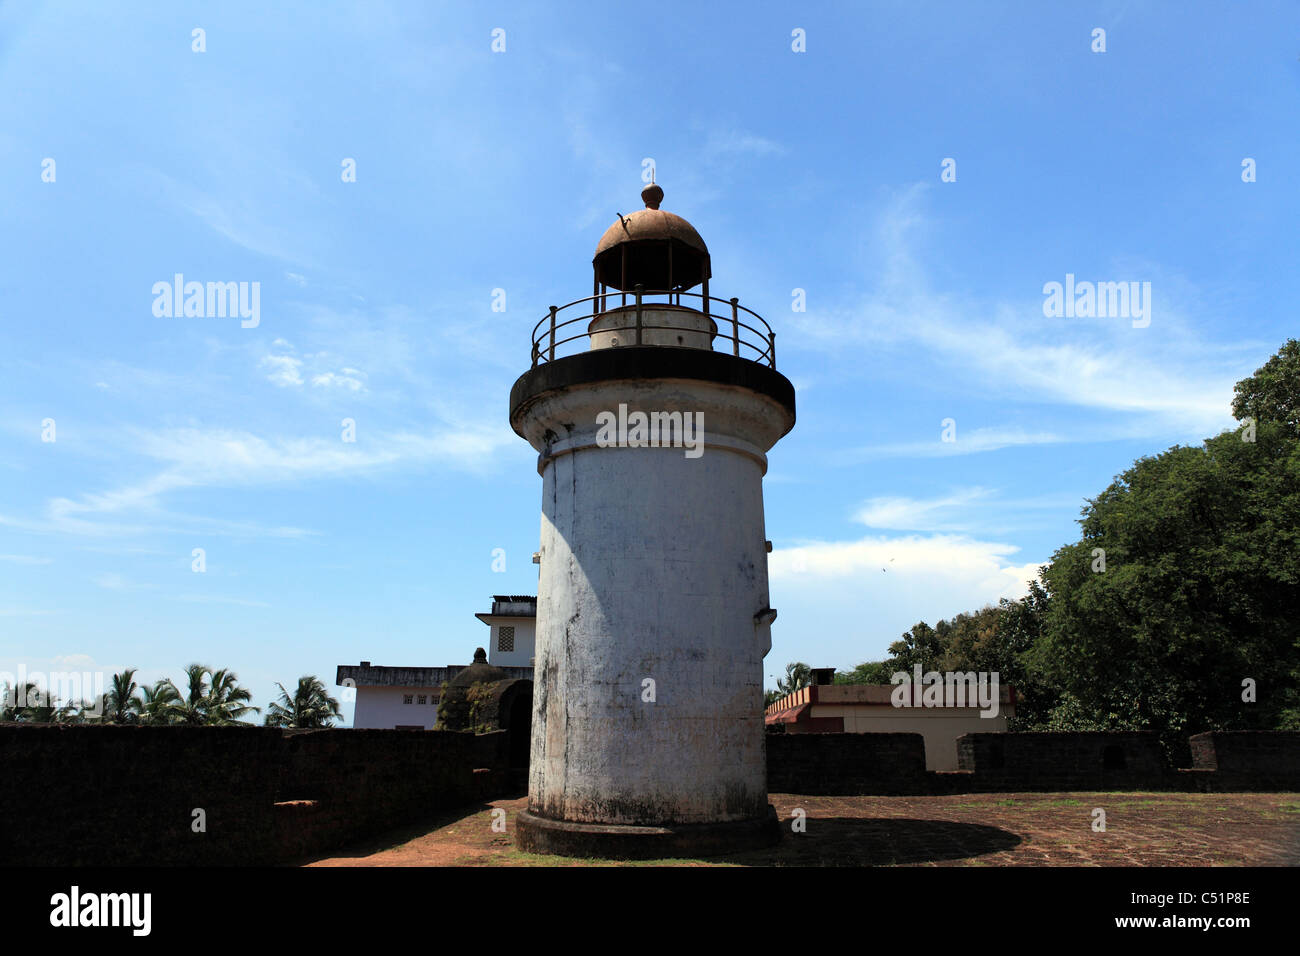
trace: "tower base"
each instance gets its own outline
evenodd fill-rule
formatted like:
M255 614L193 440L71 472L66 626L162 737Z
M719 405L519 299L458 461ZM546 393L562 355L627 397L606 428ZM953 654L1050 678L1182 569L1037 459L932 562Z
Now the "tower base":
M779 842L781 831L774 807L769 804L766 815L757 819L719 823L647 826L569 822L544 818L526 810L519 812L516 821L517 846L526 852L588 858L627 859L652 859L719 855L763 848Z

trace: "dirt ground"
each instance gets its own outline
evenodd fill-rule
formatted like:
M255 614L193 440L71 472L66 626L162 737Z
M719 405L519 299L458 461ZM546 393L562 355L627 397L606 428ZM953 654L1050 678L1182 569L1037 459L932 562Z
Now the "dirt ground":
M915 797L770 795L785 830L781 843L769 849L700 860L653 861L650 865L838 866L889 865L1030 866L1129 866L1300 865L1300 794L1036 793L1000 793ZM580 860L528 854L514 848L514 816L527 805L525 796L470 808L423 825L405 828L307 864L314 866L527 866L621 865L608 860ZM493 831L494 808L505 809L505 832ZM1105 832L1093 830L1096 809L1105 810ZM793 832L798 809L806 814L804 832Z

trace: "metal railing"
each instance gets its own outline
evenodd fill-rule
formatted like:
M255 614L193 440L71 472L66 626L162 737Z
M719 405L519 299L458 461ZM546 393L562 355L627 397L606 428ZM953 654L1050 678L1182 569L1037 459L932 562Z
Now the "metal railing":
M646 331L684 332L683 327L648 324L644 313L661 305L680 306L683 297L701 301L697 313L711 319L717 329L712 338L731 343L731 354L775 367L775 334L760 315L740 305L737 298L726 299L689 292L646 292L638 284L631 293L607 291L579 299L561 306L551 306L548 314L535 325L532 334L532 367L578 350L560 348L595 334L626 332L635 334L630 344L641 345ZM611 314L626 314L629 324L588 329L591 320ZM589 302L591 311L561 319L561 313ZM560 334L578 322L583 324L578 334ZM724 312L715 314L712 310L713 302L726 307ZM622 303L610 306L608 300L612 297L622 299ZM741 318L742 313L757 323L758 328Z

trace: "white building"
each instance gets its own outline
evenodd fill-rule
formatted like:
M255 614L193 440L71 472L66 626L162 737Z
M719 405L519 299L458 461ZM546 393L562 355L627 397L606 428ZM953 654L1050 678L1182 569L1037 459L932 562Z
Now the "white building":
M408 667L376 665L362 660L358 665L338 665L336 683L346 690L355 690L354 728L429 730L436 724L442 685L469 665L425 666ZM489 663L502 669L512 678L532 679L536 605L536 597L523 595L493 595L492 612L475 615L490 627Z
M489 663L504 667L510 666L532 668L534 663L537 598L531 595L495 595L491 613L476 613L476 617L490 628Z

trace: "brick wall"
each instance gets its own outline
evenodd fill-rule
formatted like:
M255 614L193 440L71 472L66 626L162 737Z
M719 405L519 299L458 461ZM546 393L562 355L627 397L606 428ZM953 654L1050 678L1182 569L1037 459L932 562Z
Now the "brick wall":
M284 731L272 728L134 727L0 724L0 865L239 864L288 862L485 800L519 791L510 781L508 735L378 730ZM1233 732L1200 734L1190 739L1195 768L1175 771L1167 768L1155 736L1147 733L970 733L957 740L961 771L926 772L923 738L916 734L767 734L767 780L771 791L808 794L914 794L977 791L1126 790L1300 790L1300 732ZM195 807L206 812L206 833L194 833L191 827Z
M959 771L925 772L922 736L915 734L834 733L812 734L767 734L769 791L812 794L931 794L979 792L1170 790L1220 792L1247 791L1300 791L1300 732L1233 732L1200 734L1189 739L1195 763L1193 769L1170 768L1155 734L1146 732L1041 733L972 733L957 738Z
M283 862L508 791L506 733L475 735L379 730L284 731L272 728L137 727L0 724L0 751L7 769L0 777L0 865L237 864ZM206 813L206 833L192 831L195 808Z
M1268 791L1300 790L1300 731L1241 732L1210 732L1191 736L1190 741L1194 768L1198 776L1205 772L1213 773L1217 789Z
M768 791L817 795L876 793L881 794L914 794L930 792L929 776L925 768L924 740L920 734L868 733L807 733L799 734L769 733L766 737Z
M1024 733L979 733L962 735L957 741L959 770L970 771L969 790L978 791L1156 790L1170 788L1173 776L1156 735L1151 732L1028 732Z
M510 789L508 769L508 735L504 732L479 735L447 732L364 729L348 730L284 731L284 751L277 802L313 801L312 806L277 806L275 836L277 858L292 858L336 848L356 839L507 793Z

